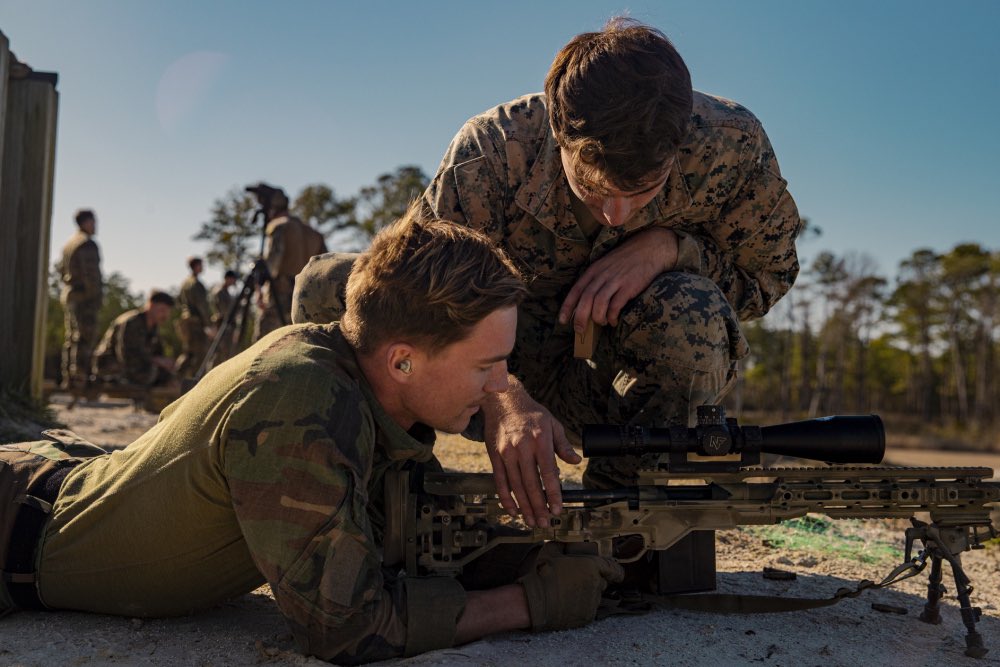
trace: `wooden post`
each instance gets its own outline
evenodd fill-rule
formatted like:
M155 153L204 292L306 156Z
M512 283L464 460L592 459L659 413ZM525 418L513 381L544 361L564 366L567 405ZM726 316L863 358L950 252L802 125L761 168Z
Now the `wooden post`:
M0 163L0 314L0 384L38 399L42 398L45 320L47 307L47 287L58 95L56 91L57 74L32 71L12 58L7 49L3 48L5 60L2 72L5 99L2 132L2 159Z

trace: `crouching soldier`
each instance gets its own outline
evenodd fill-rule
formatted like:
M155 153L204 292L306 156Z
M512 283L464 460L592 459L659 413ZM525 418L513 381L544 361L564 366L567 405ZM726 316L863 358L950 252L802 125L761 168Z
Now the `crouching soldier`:
M144 308L131 310L119 315L105 333L95 353L93 374L101 381L150 387L164 385L172 376L174 360L165 356L158 328L168 320L175 301L168 293L154 290L150 295Z
M186 614L248 592L267 581L303 652L341 663L366 662L451 646L512 629L563 629L593 621L606 582L620 580L621 566L606 557L562 554L557 545L527 555L510 579L487 588L445 577L402 576L381 562L386 510L383 486L386 473L419 462L434 466L434 431L461 432L488 397L507 390L507 363L516 335L517 305L527 291L512 263L482 234L439 220L422 220L412 212L380 234L354 264L347 285L347 309L341 322L295 325L271 332L247 351L214 368L192 390L166 408L155 427L115 455L81 456L59 440L0 448L0 480L30 480L15 518L0 513L2 545L19 545L8 556L0 606L79 610L141 617ZM24 475L26 457L45 464L65 452L54 473Z

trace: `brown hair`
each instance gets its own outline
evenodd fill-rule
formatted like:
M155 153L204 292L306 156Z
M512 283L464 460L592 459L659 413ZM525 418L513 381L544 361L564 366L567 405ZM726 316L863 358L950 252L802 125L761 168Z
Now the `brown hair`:
M95 215L92 209L79 209L74 215L74 219L79 228L81 226L86 222L91 220L95 220Z
M546 76L545 85L550 122L556 141L573 159L576 180L586 187L602 194L611 186L626 190L638 190L661 174L686 134L692 110L693 93L687 67L669 39L660 31L629 18L615 16L601 31L579 34L558 52Z
M175 306L175 300L169 293L154 289L150 293L148 300L148 304L162 304L171 307Z
M518 270L507 256L486 235L444 220L422 218L419 206L414 203L403 217L379 233L368 250L355 261L346 286L346 311L341 321L341 331L359 353L371 353L380 345L392 339L402 339L414 344L427 345L432 353L465 338L476 324L497 309L517 305L528 292Z

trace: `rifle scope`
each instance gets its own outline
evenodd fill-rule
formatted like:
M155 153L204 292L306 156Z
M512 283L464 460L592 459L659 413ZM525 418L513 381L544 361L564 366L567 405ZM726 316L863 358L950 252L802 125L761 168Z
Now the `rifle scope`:
M755 465L763 453L837 463L881 463L885 450L885 435L882 421L878 415L848 416L833 416L768 426L738 426L736 419L726 419L723 407L712 405L698 407L698 425L693 428L678 427L666 428L634 426L588 425L583 428L583 456L604 456L640 455L650 453L671 454L672 461L691 454L707 457L715 457L739 454L743 456L742 465Z

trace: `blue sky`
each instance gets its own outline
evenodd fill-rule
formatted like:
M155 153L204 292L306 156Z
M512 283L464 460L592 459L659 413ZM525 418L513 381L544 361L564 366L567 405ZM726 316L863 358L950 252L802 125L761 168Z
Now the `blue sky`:
M401 164L416 164L432 175L452 135L467 117L521 94L539 90L554 53L577 32L598 29L609 16L625 12L665 31L685 58L697 89L740 101L761 118L801 212L824 230L821 238L799 246L805 262L822 250L869 253L885 275L894 275L899 261L921 246L943 251L968 240L1000 250L1000 136L995 121L1000 100L1000 2L845 1L669 2L421 2L0 0L0 27L18 58L37 69L59 73L60 106L53 222L53 258L73 230L72 212L83 205L97 210L105 272L122 271L137 289L177 286L186 274L185 257L206 250L192 239L213 202L231 188L262 180L280 185L293 195L306 184L323 182L345 197ZM208 269L208 282L218 280L218 268Z

